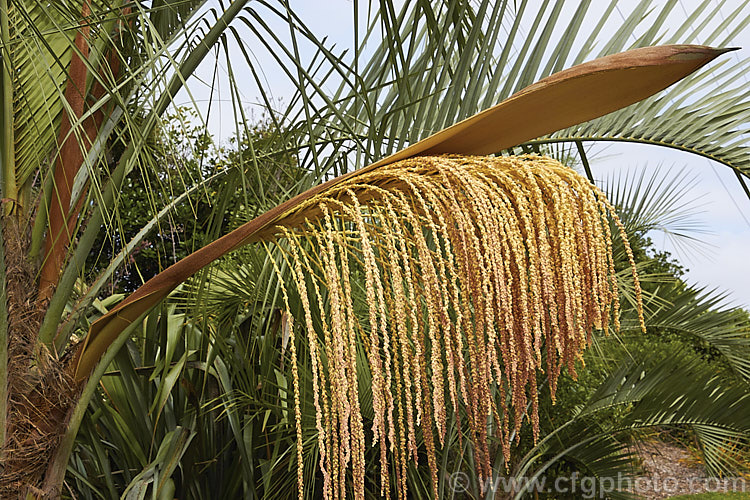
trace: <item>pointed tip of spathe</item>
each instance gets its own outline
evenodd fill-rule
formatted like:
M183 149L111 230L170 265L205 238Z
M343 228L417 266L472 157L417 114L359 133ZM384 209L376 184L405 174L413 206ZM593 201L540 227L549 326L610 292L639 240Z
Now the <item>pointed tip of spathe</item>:
M722 47L700 46L695 47L703 50L698 51L705 54L707 53L714 57L722 55L729 52L733 52L741 49L743 47Z
M722 55L727 53L736 51L741 49L741 47L706 47L706 52L702 55L707 56L708 60L712 60L717 58Z
M701 60L708 62L725 53L741 49L738 47L734 47L718 48L701 45L673 45L663 47L672 49L672 54L667 56L667 59L676 62L685 62L693 60Z
M722 54L734 51L739 50L743 47L720 47L704 46L698 45L693 47L702 51L709 52L716 54ZM691 47L690 45L685 47Z
M703 55L708 57L709 60L712 60L726 53L733 52L741 49L741 47L705 47L706 50L703 53Z

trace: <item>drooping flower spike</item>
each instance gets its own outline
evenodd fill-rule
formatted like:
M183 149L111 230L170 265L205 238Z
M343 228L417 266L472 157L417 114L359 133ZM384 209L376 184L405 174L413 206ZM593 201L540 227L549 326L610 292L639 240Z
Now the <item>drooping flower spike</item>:
M345 498L345 470L350 467L356 484L364 484L364 435L359 392L357 345L364 345L372 380L373 416L373 446L380 444L381 490L388 491L388 449L396 462L399 497L406 498L406 473L408 460L417 460L417 427L421 427L434 487L438 487L435 447L444 445L448 420L465 413L481 480L491 476L488 423L497 418L497 434L505 460L510 460L510 430L518 431L525 416L530 420L535 438L538 434L536 374L546 371L553 397L562 367L575 374L575 363L590 340L592 331L605 329L611 321L618 328L618 297L609 221L611 216L618 228L631 264L638 306L641 300L635 265L622 225L602 193L571 169L547 157L424 156L402 160L345 181L305 202L323 215L295 229L278 228L285 237L287 257L304 310L304 323L311 354L319 443L326 498ZM351 287L364 282L367 313L358 312ZM311 302L317 302L316 311L329 311L321 333L313 327ZM495 388L511 397L496 399ZM328 292L323 298L318 280Z

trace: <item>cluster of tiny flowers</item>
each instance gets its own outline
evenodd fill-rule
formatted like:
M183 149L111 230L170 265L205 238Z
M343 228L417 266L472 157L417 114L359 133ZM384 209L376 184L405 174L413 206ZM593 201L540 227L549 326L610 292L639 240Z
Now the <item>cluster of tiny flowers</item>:
M467 435L472 440L480 483L492 475L490 442L499 442L507 464L512 437L528 417L536 440L539 431L537 374L545 371L553 398L563 366L575 377L575 366L595 329L619 328L619 306L608 213L622 237L632 270L641 326L643 322L640 287L623 226L602 193L574 171L549 158L532 155L515 157L478 157L444 156L410 158L345 180L297 207L289 219L300 220L300 213L317 215L294 228L279 227L288 263L300 299L312 370L312 386L325 500L364 498L366 444L359 376L366 370L371 376L372 417L370 446L379 446L381 495L407 498L408 464L426 456L436 499L438 480L437 448L444 446L451 417L457 426L459 439ZM295 370L294 380L297 433L301 443L298 375ZM303 494L301 444L298 449L300 499ZM364 305L355 293L352 288L364 289ZM394 471L396 484L390 484L390 471ZM418 435L425 447L419 454ZM314 322L315 313L324 315Z

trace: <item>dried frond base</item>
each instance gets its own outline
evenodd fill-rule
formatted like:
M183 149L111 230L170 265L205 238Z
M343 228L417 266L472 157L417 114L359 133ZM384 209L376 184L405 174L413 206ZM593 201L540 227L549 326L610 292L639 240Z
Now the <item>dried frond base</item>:
M450 415L460 424L465 413L481 482L491 476L489 438L499 439L507 463L512 429L518 430L526 417L538 436L538 372L546 372L553 396L562 367L573 370L594 329L605 329L611 320L619 328L617 287L608 214L623 228L603 194L573 170L549 158L537 156L503 157L413 157L346 180L294 209L301 214L321 214L295 230L279 228L287 240L279 245L285 251L301 302L312 367L314 399L325 499L344 499L352 485L357 499L364 498L365 440L358 378L363 361L357 347L362 345L372 378L373 446L380 446L381 494L395 490L400 498L407 498L406 472L409 460L417 461L417 435L420 428L437 498L436 447L443 445ZM363 288L366 303L358 303L354 288ZM389 468L394 466L397 484L389 484ZM322 332L314 327L314 315L321 314ZM299 405L298 377L295 372L295 401ZM630 258L640 304L640 293L631 254Z

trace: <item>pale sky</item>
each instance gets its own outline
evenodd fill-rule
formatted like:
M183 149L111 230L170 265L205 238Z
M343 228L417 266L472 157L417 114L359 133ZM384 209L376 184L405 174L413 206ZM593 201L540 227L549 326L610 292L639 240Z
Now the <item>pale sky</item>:
M689 269L686 279L691 283L728 292L729 304L750 307L750 263L748 257L750 246L750 201L740 187L733 173L726 167L697 156L661 147L635 145L620 143L610 143L594 147L595 158L591 161L594 178L602 179L613 173L645 168L684 169L695 178L695 185L690 195L690 200L698 198L700 217L712 233L697 235L705 244L702 252L675 249L669 240L659 233L651 235L657 246L673 253L683 265ZM352 46L353 31L352 2L348 0L291 0L292 8L320 38L325 36L339 48ZM288 100L294 91L273 61L250 45L252 51L275 98ZM230 137L234 131L234 118L229 105L219 103L213 107L209 121L211 132L219 139ZM747 47L726 56L742 61L750 57L750 29L746 28L740 33L730 37L727 30L727 46ZM680 0L668 25L677 27L703 2L698 0ZM726 15L741 5L738 0L713 0L714 12L711 23L718 25ZM248 86L241 88L242 98L247 110L252 110L259 97L257 90L248 79ZM614 22L620 21L637 2L629 0L619 3ZM217 66L211 61L200 70L201 77L209 81L215 68L221 73L224 69L221 62ZM192 84L195 99L208 99L208 92ZM591 18L596 19L597 9L603 9L604 2L596 0L591 8ZM529 10L534 13L542 4L541 0L534 0ZM288 28L277 35L282 38L288 37ZM750 17L749 7L743 17ZM633 33L632 41L636 40L638 33ZM306 48L300 47L303 55Z

